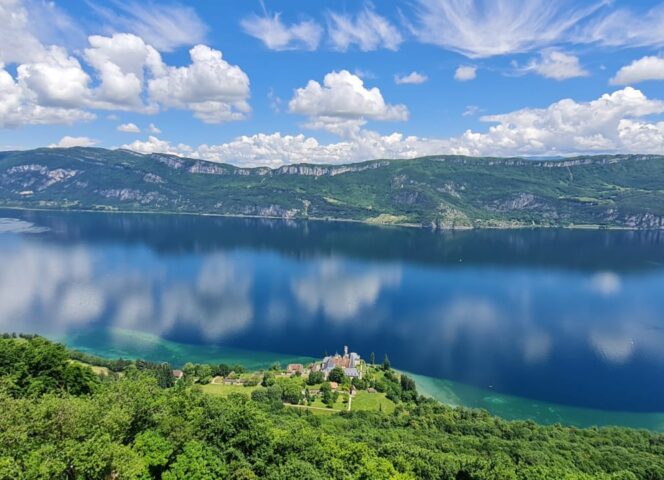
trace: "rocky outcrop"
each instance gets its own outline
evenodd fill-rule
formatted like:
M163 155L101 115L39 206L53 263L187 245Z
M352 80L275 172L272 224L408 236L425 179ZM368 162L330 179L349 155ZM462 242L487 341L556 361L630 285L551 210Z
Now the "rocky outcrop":
M47 166L39 164L27 164L25 165L20 165L8 168L2 176L2 183L11 185L22 190L29 187L37 191L43 191L51 186L65 181L77 175L79 170L61 168L49 169Z
M155 160L171 168L176 169L182 169L184 166L184 161L174 156L170 155L166 155L152 154L151 157Z
M144 175L143 180L148 183L161 184L165 183L165 182L162 177L158 175L150 173L148 173Z
M642 229L664 229L664 216L658 216L651 213L645 213L643 214L635 214L622 217L622 221L625 226L629 228Z
M200 174L225 175L229 173L227 169L219 165L209 162L197 161L187 169L189 173Z
M315 176L334 176L352 172L359 172L376 169L389 165L389 162L385 161L378 161L363 164L353 165L330 166L308 165L293 165L281 167L272 171L274 175L292 175Z
M455 198L461 198L461 193L467 188L463 185L454 183L450 181L444 183L441 187L437 187L436 190L441 193L444 193L450 195Z
M239 213L243 215L266 217L275 217L287 219L295 218L300 213L300 209L288 209L276 204L272 204L266 207L262 207L254 205L243 207Z
M431 221L429 226L434 230L444 231L449 230L467 230L473 228L473 224L470 218L463 212L449 205L443 205L445 204L439 206L438 210L438 214L435 219Z
M516 210L531 209L537 208L542 205L537 200L535 196L529 193L520 193L514 197L504 200L495 202L489 207L494 210L504 212Z
M166 203L168 200L166 196L157 192L149 192L145 193L135 189L123 188L125 189L108 189L96 191L103 198L116 199L122 201L133 201L138 202L144 205L160 204Z
M410 206L422 204L426 201L426 196L419 191L413 190L403 189L395 192L391 194L391 199L394 204L401 205L406 205Z

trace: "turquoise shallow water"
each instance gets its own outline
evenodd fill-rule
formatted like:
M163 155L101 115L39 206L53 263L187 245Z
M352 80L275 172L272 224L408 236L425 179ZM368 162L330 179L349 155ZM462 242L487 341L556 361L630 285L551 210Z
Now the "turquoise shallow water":
M415 379L420 393L449 405L484 409L507 420L533 420L539 423L548 424L558 423L582 427L618 425L664 432L664 413L649 413L611 412L559 405L500 394L451 381L405 372ZM187 362L240 364L249 369L265 369L277 362L283 365L290 363L307 363L318 360L314 357L285 355L272 352L259 352L209 345L204 346L181 344L138 332L116 329L108 332L61 337L53 336L53 340L64 343L74 349L108 358L138 358L158 362L166 361L178 367Z
M380 228L354 224L291 222L168 215L138 215L0 211L0 331L33 332L60 339L77 348L110 357L137 357L180 364L187 361L241 363L251 368L318 358L348 346L366 358L373 352L379 362L387 352L394 365L417 376L422 391L449 403L483 408L507 418L526 418L579 425L616 424L662 429L664 395L664 232L629 232L540 230L453 232L443 234L414 229Z
M483 409L508 420L531 420L544 424L553 424L557 423L582 427L605 426L625 426L656 431L664 431L664 413L640 413L587 409L555 404L502 394L469 386L446 380L411 374L417 383L419 392L449 405Z
M276 362L284 366L290 363L309 363L316 359L312 357L282 354L271 352L260 352L213 345L189 345L166 340L153 335L134 331L117 329L79 334L61 335L52 335L50 338L82 352L112 359L124 358L129 359L140 359L157 362L168 362L174 367L182 367L186 362L215 364L224 363L231 365L239 364L250 370L267 369Z

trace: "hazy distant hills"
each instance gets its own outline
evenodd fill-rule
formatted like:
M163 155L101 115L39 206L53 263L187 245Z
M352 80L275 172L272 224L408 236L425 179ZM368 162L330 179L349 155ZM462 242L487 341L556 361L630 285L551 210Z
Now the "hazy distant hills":
M0 206L35 208L177 212L292 218L322 218L352 220L383 224L408 224L442 229L461 228L540 226L589 226L664 229L664 157L641 155L600 156L548 160L483 158L452 156L427 157L410 160L376 160L355 164L330 166L301 164L277 169L239 167L160 154L143 155L128 151L92 148L44 149L0 153Z

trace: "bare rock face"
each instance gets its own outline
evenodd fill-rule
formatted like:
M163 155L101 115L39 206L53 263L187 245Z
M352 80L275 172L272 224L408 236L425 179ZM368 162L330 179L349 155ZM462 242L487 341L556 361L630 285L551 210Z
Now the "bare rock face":
M491 209L504 212L515 210L531 209L539 207L540 205L535 196L529 193L520 193L512 198L496 202L490 206Z
M643 214L636 214L623 217L623 222L625 226L629 228L648 229L664 229L664 217L655 215L651 213L645 213Z
M466 189L464 185L460 184L456 184L455 182L449 181L444 183L441 187L437 187L436 190L442 193L448 194L455 198L461 198L461 193Z
M181 160L171 155L167 155L153 154L152 157L157 161L171 168L176 169L182 169L184 166L184 161Z
M27 164L25 165L20 165L8 168L2 175L2 183L23 190L29 187L36 191L43 191L53 185L64 182L80 173L78 170L61 168L49 169L47 166L39 164Z
M138 202L144 205L153 205L166 203L168 199L166 196L157 192L147 192L145 193L135 189L123 188L125 189L108 189L96 191L100 196L111 199L116 199L122 201L133 201Z
M187 169L189 173L205 174L218 175L224 175L229 173L227 169L219 165L208 162L197 161Z
M650 213L634 214L627 214L621 213L617 208L611 208L606 210L603 216L603 220L608 224L616 224L621 225L626 228L635 229L658 230L664 230L664 216L661 216Z
M392 202L399 205L410 205L408 206L417 205L423 203L426 199L425 195L418 191L414 190L403 189L393 193L391 197Z
M282 167L273 171L273 175L293 175L316 176L334 176L351 172L360 172L380 168L390 164L387 162L371 162L371 163L353 166L353 165L332 166L304 165L293 165Z
M293 219L300 213L300 209L288 209L276 204L272 204L266 207L261 207L253 205L242 208L240 213L243 215L265 217L274 217L288 219Z
M148 173L144 175L143 180L148 183L161 184L165 183L164 179L158 175L150 173Z

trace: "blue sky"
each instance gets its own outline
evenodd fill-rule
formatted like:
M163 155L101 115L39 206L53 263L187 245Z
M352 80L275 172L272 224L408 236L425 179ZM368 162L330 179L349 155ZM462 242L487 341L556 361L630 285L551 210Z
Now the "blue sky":
M382 157L411 157L428 154L509 155L537 156L627 152L664 153L664 3L660 1L422 0L379 2L349 1L260 1L243 0L175 2L0 0L0 149L82 145L131 148L140 152L166 152L237 164L277 166L297 162L336 163Z

